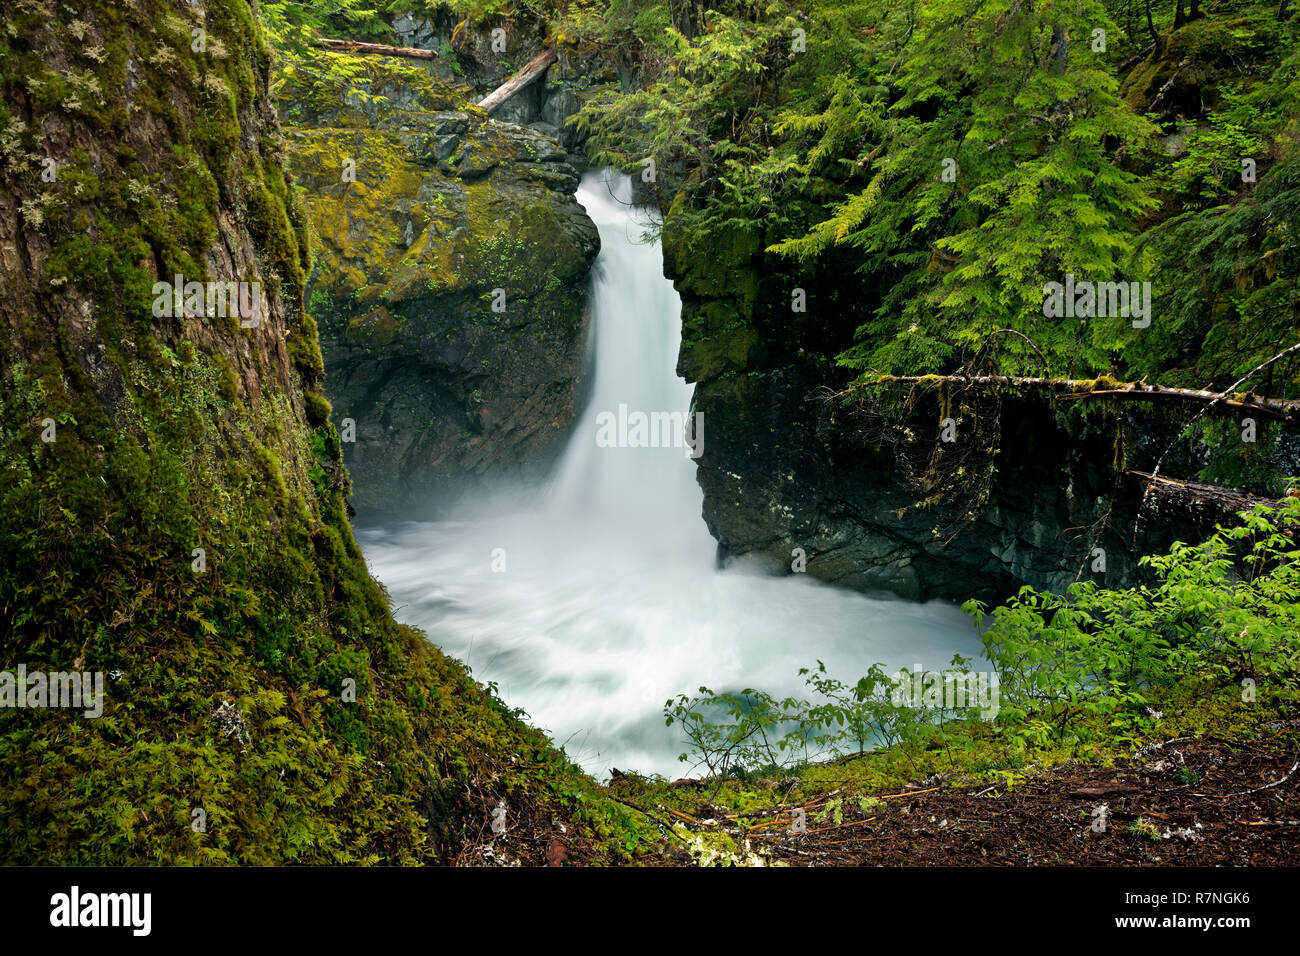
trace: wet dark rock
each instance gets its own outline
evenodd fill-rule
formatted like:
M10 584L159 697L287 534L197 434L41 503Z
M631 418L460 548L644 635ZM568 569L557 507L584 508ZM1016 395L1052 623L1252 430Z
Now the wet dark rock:
M413 90L402 86L413 74L387 75L381 62L372 68L370 87L396 90L392 108L374 108L367 96L356 96L356 106L330 111L303 109L302 104L329 99L317 84L286 83L281 98L292 169L303 191L319 244L307 295L320 329L334 422L344 432L345 418L355 424L355 440L342 446L354 485L353 500L362 515L437 508L487 480L541 477L559 454L574 418L589 336L588 269L600 246L597 230L573 196L580 179L561 143L539 131L487 119L478 112L447 109L442 81L415 77ZM493 309L504 295L504 311Z

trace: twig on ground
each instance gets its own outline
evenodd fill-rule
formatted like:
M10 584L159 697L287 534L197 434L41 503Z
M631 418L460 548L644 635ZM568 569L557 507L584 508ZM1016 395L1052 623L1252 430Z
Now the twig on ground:
M1198 793L1192 793L1191 796L1216 799L1227 799L1251 794L1274 788L1279 786L1286 782L1295 772L1300 766L1300 759L1297 760L1286 774L1281 778L1274 782L1260 787L1231 794L1223 795L1210 795Z

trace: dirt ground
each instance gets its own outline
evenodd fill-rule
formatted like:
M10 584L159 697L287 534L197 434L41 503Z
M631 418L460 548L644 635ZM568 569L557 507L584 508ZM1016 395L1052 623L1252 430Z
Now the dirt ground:
M636 799L616 785L609 794L659 824L663 845L635 859L642 866L744 863L810 866L1244 866L1300 865L1300 718L1270 722L1258 741L1228 740L1214 735L1176 738L1152 744L1110 769L1067 763L1007 783L965 782L939 775L890 792L837 790L788 802L783 808L742 816L722 807L695 804L692 814ZM505 839L494 838L485 823L482 837L463 850L455 865L548 866L614 862L597 856L576 831L549 818L525 813ZM699 842L726 832L739 851L701 858ZM706 792L704 781L681 782L694 795Z
M769 825L748 833L753 850L790 865L1088 865L1160 865L1171 866L1300 864L1300 744L1297 740L1300 719L1269 725L1275 736L1254 742L1229 742L1213 737L1173 741L1141 751L1133 760L1110 770L1063 764L1006 790L1005 786L949 787L936 780L910 791L871 795L882 801L862 813L855 793L843 801L841 823L814 822L832 796L808 803L805 834L790 834L792 815L782 815Z

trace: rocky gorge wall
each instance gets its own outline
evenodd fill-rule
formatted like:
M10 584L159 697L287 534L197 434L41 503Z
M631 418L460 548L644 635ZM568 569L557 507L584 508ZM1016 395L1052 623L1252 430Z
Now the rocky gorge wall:
M1143 499L1147 482L1133 472L1150 472L1169 446L1162 473L1183 477L1210 458L1201 435L1179 449L1178 436L1191 414L1160 402L1080 400L1065 396L1108 385L1094 381L1023 386L984 384L967 387L939 380L862 389L851 401L819 397L806 382L775 371L763 376L744 401L705 384L696 396L711 436L698 470L705 497L704 514L723 558L740 554L760 554L774 571L790 572L800 549L809 575L863 591L889 591L912 599L997 600L1023 584L1060 592L1078 580L1108 587L1131 586L1145 579L1137 563L1143 555L1164 552L1175 540L1200 541L1250 501L1171 496L1164 487ZM1296 468L1297 429L1261 425L1259 456ZM1233 418L1211 425L1224 446L1233 442L1238 423Z
M1220 480L1247 490L1275 490L1277 476L1298 471L1289 432L1263 429L1258 444L1231 443L1220 408L1187 442L1178 440L1195 407L1065 401L1060 388L957 390L925 382L887 398L858 391L849 404L826 399L851 379L835 362L881 298L830 259L810 274L762 252L769 238L735 225L692 236L671 176L656 189L667 208L665 268L684 298L680 373L697 384L696 409L707 415L709 440L697 474L705 495L703 518L718 541L720 557L757 553L780 573L802 560L808 573L836 584L918 598L999 597L1022 583L1059 590L1084 578L1116 587L1140 580L1139 558L1178 539L1203 536L1232 509L1184 509L1164 498L1162 514L1131 471L1149 470L1169 447L1164 474ZM344 444L359 509L373 513L445 504L487 480L540 478L561 449L580 402L587 342L586 272L598 248L593 227L572 198L583 145L565 121L600 83L627 82L632 70L558 46L559 64L487 119L470 105L543 47L544 25L528 21L403 15L394 20L391 42L438 52L438 59L411 64L351 58L346 84L310 68L291 71L279 94L295 172L306 193L320 247L310 284L312 307L321 324L335 424L353 423L355 442ZM956 403L954 442L939 441L939 423ZM808 294L807 312L789 308L796 286ZM507 310L491 311L493 289L506 291ZM492 30L504 30L508 54L492 48ZM356 178L339 176L351 159Z
M595 63L566 55L544 78L509 99L489 119L472 104L541 48L540 24L502 22L507 52L492 50L492 19L467 27L448 17L417 18L407 15L395 18L392 42L439 53L432 62L321 54L290 63L279 89L280 116L287 127L290 163L309 210L318 250L309 281L309 300L320 327L335 422L343 433L345 459L356 483L352 502L365 513L440 509L487 480L534 480L545 473L563 446L579 405L589 343L588 270L600 246L596 228L574 198L583 159L563 121L580 107L580 90L609 79Z
M998 599L1024 584L1059 591L1080 580L1115 588L1143 580L1138 561L1179 541L1201 540L1220 521L1233 521L1235 501L1185 501L1163 494L1149 495L1134 471L1151 472L1164 455L1161 473L1276 497L1281 476L1300 474L1300 427L1257 413L1255 441L1242 441L1244 412L1221 406L1182 436L1201 405L1159 400L1069 399L1065 395L1119 386L1107 380L1022 386L999 382L965 385L934 379L849 390L852 374L834 362L879 299L846 268L803 273L763 252L764 236L727 228L703 239L684 230L680 196L664 224L665 268L683 297L683 337L678 372L696 384L695 410L704 414L707 438L696 476L704 492L703 517L717 541L720 563L740 554L758 557L775 573L795 573L795 566L821 580L865 591L886 591L912 599ZM805 292L807 311L792 311L792 289ZM953 423L946 442L944 420Z

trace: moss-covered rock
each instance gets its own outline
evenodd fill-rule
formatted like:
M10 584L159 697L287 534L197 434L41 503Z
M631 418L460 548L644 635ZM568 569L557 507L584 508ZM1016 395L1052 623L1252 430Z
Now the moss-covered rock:
M394 77L411 73L411 66L369 67L402 110L374 109L361 118L343 111L308 108L307 103L336 101L348 95L340 75L333 96L322 92L331 71L300 66L281 89L281 114L303 118L289 127L290 163L304 192L318 246L308 294L320 321L335 421L354 421L356 442L345 445L345 456L355 480L354 500L362 510L402 509L427 502L443 503L487 476L541 475L561 449L573 418L588 336L587 272L600 244L596 229L573 197L579 179L559 142L528 128L490 121L475 109L446 110L437 84L415 80L405 88ZM307 126L307 116L339 125Z
M1209 17L1193 20L1170 34L1158 49L1154 49L1125 76L1120 92L1131 109L1139 112L1153 111L1162 117L1198 116L1217 105L1224 93L1236 90L1252 67L1271 62L1277 56L1281 23L1271 11L1251 10L1244 16L1231 18Z
M942 378L859 387L842 398L818 391L818 370L804 363L742 375L732 373L698 386L696 402L713 434L698 462L705 517L725 556L747 554L763 560L776 573L790 573L795 549L802 549L808 574L828 582L865 591L890 591L911 599L1000 600L1023 584L1059 592L1078 579L1113 588L1143 582L1140 558L1166 550L1175 540L1203 540L1220 524L1235 521L1234 498L1186 500L1160 494L1145 497L1147 484L1133 472L1152 472L1159 461L1165 477L1214 482L1276 500L1287 486L1278 479L1300 467L1300 427L1257 415L1254 442L1242 442L1241 413L1222 406L1182 434L1200 405L1161 401L1071 400L1064 394L1092 390L1089 383L953 385ZM945 442L942 424L950 419L953 428Z

